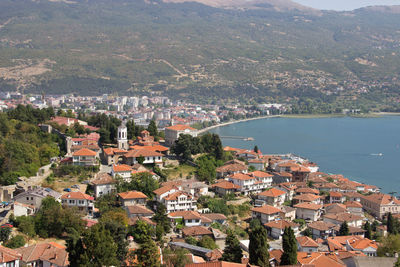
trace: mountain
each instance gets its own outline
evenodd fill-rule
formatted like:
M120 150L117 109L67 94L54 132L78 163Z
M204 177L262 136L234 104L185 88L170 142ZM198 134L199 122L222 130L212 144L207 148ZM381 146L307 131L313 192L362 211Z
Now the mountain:
M18 89L25 92L45 92L49 94L74 92L82 94L93 95L116 91L121 94L163 94L175 98L185 98L195 101L212 101L238 99L244 102L259 101L293 101L308 98L319 102L340 103L350 103L393 106L399 104L400 58L400 15L395 7L373 7L347 12L319 11L296 4L288 0L224 0L188 2L179 0L1 0L0 5L0 90Z

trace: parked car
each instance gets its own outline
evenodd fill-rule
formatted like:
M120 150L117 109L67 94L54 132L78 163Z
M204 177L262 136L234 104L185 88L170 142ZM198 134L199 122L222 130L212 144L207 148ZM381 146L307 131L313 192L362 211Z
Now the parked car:
M79 189L80 188L79 185L75 184L76 185L72 185L71 188L74 188Z
M64 188L63 191L67 192L71 192L71 189L69 188Z
M1 225L1 228L7 228L5 227L12 228L13 226L13 225L8 223Z

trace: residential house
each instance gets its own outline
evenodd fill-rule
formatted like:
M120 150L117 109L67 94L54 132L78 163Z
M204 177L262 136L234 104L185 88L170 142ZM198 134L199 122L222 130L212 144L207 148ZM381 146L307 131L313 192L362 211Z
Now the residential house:
M250 177L251 176L255 177L257 181L256 182L258 185L258 189L261 190L268 188L272 186L273 178L272 180L273 175L269 173L262 171L257 170L250 173Z
M342 260L340 260L336 255L328 254L324 253L326 252L298 252L297 255L298 263L302 266L326 267L328 266L331 267L346 267Z
M273 172L273 184L278 185L283 183L287 183L292 182L293 176L291 173L285 172Z
M320 185L315 185L315 187L319 189L319 191L331 192L332 191L336 192L340 191L339 187L335 184L330 182L329 183L325 183Z
M321 196L320 196L313 194L302 194L293 197L293 204L304 203L308 203L321 204Z
M344 204L349 212L353 214L360 215L358 216L363 216L363 208L361 203L360 202L352 201L345 201Z
M365 235L366 230L363 229L358 227L348 226L349 230L349 235L354 235L364 237ZM333 229L336 235L338 235L340 231L340 225L336 225Z
M132 168L131 166L125 164L121 164L119 165L113 165L111 170L111 174L113 178L117 177L118 176L122 178L126 181L130 181L132 174L133 169Z
M228 181L224 180L223 180L216 183L211 186L217 194L223 196L229 194L234 194L239 191L241 187L240 186Z
M330 192L329 193L329 198L328 196L329 202L330 203L342 203L346 201L346 198L342 193L338 192L332 191Z
M202 226L208 226L210 225L212 221L207 218L203 219L201 215L198 212L194 211L175 211L177 212L172 212L168 214L168 217L173 220L180 219L182 219L184 224L187 227L204 225Z
M77 151L72 154L72 161L74 165L85 166L94 166L98 165L97 153L96 152L86 148L83 148Z
M116 187L115 186L116 182L111 175L108 174L103 172L96 175L96 179L91 181L92 186L93 184L95 198L98 198L104 195L106 195L112 193L116 191Z
M279 207L282 211L280 217L287 220L292 221L296 218L296 209L292 207L283 205Z
M165 189L172 189L167 191L163 194L161 192L165 192L162 190L158 189L154 191L156 194L156 199L160 198L159 202L164 204L166 206L167 212L168 213L174 212L177 211L193 211L197 210L197 201L195 197L183 191L177 190L175 190L175 187L168 187ZM159 196L160 192L161 193L162 197ZM167 193L170 192L169 194Z
M296 189L296 193L297 195L306 194L310 194L319 195L319 193L320 193L318 189L314 189L309 187L304 187Z
M16 250L2 246L0 244L0 256L1 254L0 261L0 267L18 267L20 266L20 262L22 258L22 255Z
M294 195L297 188L296 184L289 182L285 183L282 183L276 186L276 188L286 192L286 197L285 201L291 201Z
M326 222L332 223L335 224L340 225L346 221L349 226L357 227L361 227L362 226L363 218L361 216L345 212L341 213L339 213L327 214L323 216L323 220Z
M170 146L173 145L176 140L178 140L179 136L182 134L187 134L192 136L195 137L197 136L198 132L197 130L187 125L177 124L179 125L175 125L171 126L165 128L165 141L166 145Z
M123 156L129 151L122 149L115 148L109 147L111 148L104 148L103 151L103 158L106 164L110 166L111 165L116 164L120 164L123 160Z
M361 202L361 197L363 197L363 195L357 192L349 192L347 193L343 193L343 194L346 198L348 201L357 202Z
M241 173L238 173L228 176L228 181L229 181L238 186L240 186L240 192L246 195L253 192L261 191L257 183L256 184L257 180L255 177L245 174Z
M306 225L311 230L312 234L312 238L315 239L321 238L322 239L326 239L331 236L335 233L334 228L336 225L332 223L321 221L314 221Z
M261 170L265 170L265 161L261 159L250 159L248 162L250 167L251 166L255 168L255 169L261 171Z
M334 237L328 238L328 246L330 251L332 251L343 250L360 252L368 256L377 256L378 243L367 238L365 238L361 236L336 236L338 237Z
M130 206L125 206L125 210L127 211L128 218L141 217L149 218L153 217L154 213L154 212L143 205L128 205Z
M251 209L252 213L252 217L253 219L256 218L260 220L262 224L269 223L267 222L273 221L280 218L280 214L283 211L278 208L268 205L264 205L260 207L255 207Z
M298 236L300 237L296 237L298 252L309 252L309 253L318 251L319 244L309 237L305 236Z
M33 215L36 213L36 209L35 206L27 204L16 202L14 202L12 208L13 206L13 213L15 217L24 216L28 216Z
M280 207L285 202L286 196L286 192L275 188L270 189L260 193L257 195L257 199L255 201L255 206L262 206L265 204L272 205L270 206Z
M227 220L227 218L224 214L216 213L204 213L206 214L201 214L202 218L204 217L207 218L212 221L213 224L215 222L223 225L226 224Z
M163 198L169 195L178 191L179 191L179 188L173 185L165 185L167 186L163 186L153 191L153 192L155 195L155 199L157 202L161 202Z
M299 233L299 225L295 223L289 221L283 220L274 220L276 221L271 221L267 223L264 224L267 230L268 235L275 239L280 239L282 236L286 227L291 227L295 234L296 235L300 234Z
M363 207L363 209L370 213L371 214L379 218L381 218L389 212L393 214L399 214L400 212L400 201L396 198L386 194L380 193L376 194L373 194L361 197L361 203Z
M348 212L348 211L345 205L337 203L333 203L335 204L328 204L324 205L324 213L327 214L334 214Z
M125 158L125 162L129 165L133 165L139 163L139 159L142 158L144 162L139 164L153 164L159 167L163 165L163 160L164 154L160 153L156 151L145 148L140 149L130 150L123 156Z
M186 227L182 229L183 238L184 237L186 237L190 236L199 239L205 236L213 237L213 235L212 231L207 228L203 226L194 226L190 227Z
M66 207L77 207L79 211L82 211L90 215L93 215L94 204L93 203L94 198L88 195L81 192L70 192L61 196L62 205Z
M309 202L304 202L293 206L296 208L296 218L301 219L315 221L319 219L321 215L323 206L321 204L317 204Z
M226 162L223 166L221 166L216 168L217 176L218 177L222 178L227 176L232 175L239 173L247 173L248 169L248 166L242 161L237 160L234 160Z
M147 204L146 203L147 197L144 193L137 191L131 191L127 192L122 192L118 194L120 200L122 204L122 206L143 205Z
M59 244L54 242L49 242L47 243L42 243L16 249L17 252L22 255L21 263L25 266L37 267L41 266L46 267L65 267L70 266L68 258L68 253L65 246Z
M29 210L37 212L36 211L40 208L42 201L45 197L51 197L57 200L59 200L61 196L61 194L49 188L37 187L33 189L30 188L26 191L19 194L14 197L14 203L16 202L22 204L28 205L23 210L23 206L21 205L14 206L14 209L17 208L17 210L13 212L15 216L28 215L29 211Z

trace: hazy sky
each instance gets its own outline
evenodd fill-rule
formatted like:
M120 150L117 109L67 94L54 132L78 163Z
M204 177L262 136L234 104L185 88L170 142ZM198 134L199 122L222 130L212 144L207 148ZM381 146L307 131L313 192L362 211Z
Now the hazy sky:
M362 7L374 5L400 5L400 0L292 0L292 1L311 7L319 9L340 10L338 11L345 10L351 10L356 9Z

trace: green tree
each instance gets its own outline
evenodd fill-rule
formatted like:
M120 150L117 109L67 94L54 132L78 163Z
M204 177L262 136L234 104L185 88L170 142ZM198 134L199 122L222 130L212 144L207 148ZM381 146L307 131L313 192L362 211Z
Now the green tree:
M349 229L348 225L346 221L344 221L341 225L339 231L338 236L345 236L349 235Z
M104 225L99 223L93 226L84 232L81 238L75 230L72 238L71 236L67 243L67 250L69 253L69 259L71 263L71 266L91 266L95 267L100 266L106 266L119 265L117 254L118 249L109 231L105 229Z
M137 220L135 225L129 227L128 234L132 236L137 243L141 244L145 242L146 242L149 237L154 236L155 232L154 230L149 224L142 220Z
M282 239L282 243L283 251L284 251L281 257L281 265L296 265L297 263L297 244L294 232L291 227L285 227L284 232Z
M139 164L143 164L145 160L145 157L143 156L139 156L138 158L137 156L137 161Z
M395 235L391 234L383 238L382 242L380 242L380 247L379 245L377 253L379 257L384 257L388 255L392 257L396 254L394 253L400 253L400 236L399 234Z
M25 238L21 235L16 235L10 239L4 244L6 247L14 249L17 248L24 246L26 242L25 243Z
M156 245L154 241L149 238L148 237L146 241L141 244L140 245L139 249L136 250L136 253L138 262L137 266L144 267L150 267L148 266L155 267L159 267L160 265L160 260L158 247Z
M197 245L205 248L212 249L218 248L218 247L213 239L209 236L204 236L199 240Z
M171 227L170 222L170 220L167 215L167 210L165 205L161 203L159 203L156 210L155 214L152 219L159 225L162 227L163 233L169 233Z
M397 222L395 218L394 219L391 212L389 212L387 218L387 232L390 234L397 234L398 232L397 226Z
M215 160L210 157L210 156L205 155L200 157L196 160L196 163L198 167L196 171L197 178L201 181L206 181L210 183L210 184L213 183L216 177L216 169Z
M158 136L158 131L156 123L154 120L151 120L149 124L147 129L149 132L151 136L156 137Z
M253 150L256 154L257 153L259 152L258 146L256 144Z
M364 226L364 230L366 230L365 234L365 238L372 239L372 229L371 224L367 221Z
M112 221L111 220L104 222L105 229L109 230L111 235L113 238L114 242L117 246L117 258L120 262L124 261L127 255L128 251L128 246L129 244L126 238L127 234L128 234L128 230L126 226L116 221Z
M137 190L142 192L148 196L151 199L154 195L153 191L159 188L159 182L155 179L153 178L151 173L147 172L143 172L136 174L132 175L131 180L130 182L125 182L125 181L121 179L118 181L117 188L118 192L123 192L133 190Z
M243 256L239 241L235 235L231 230L228 230L227 237L225 241L225 245L224 252L222 256L222 260L226 261L231 262L241 263L241 260Z
M11 232L11 228L9 227L3 227L1 228L0 229L0 241L3 242L7 241L9 238Z
M398 257L396 262L395 263L394 267L400 267L400 257Z
M249 263L255 265L257 265L261 267L266 267L270 266L269 263L269 246L267 240L267 233L264 227L258 225L253 228L250 229L249 237L250 241L249 246Z

